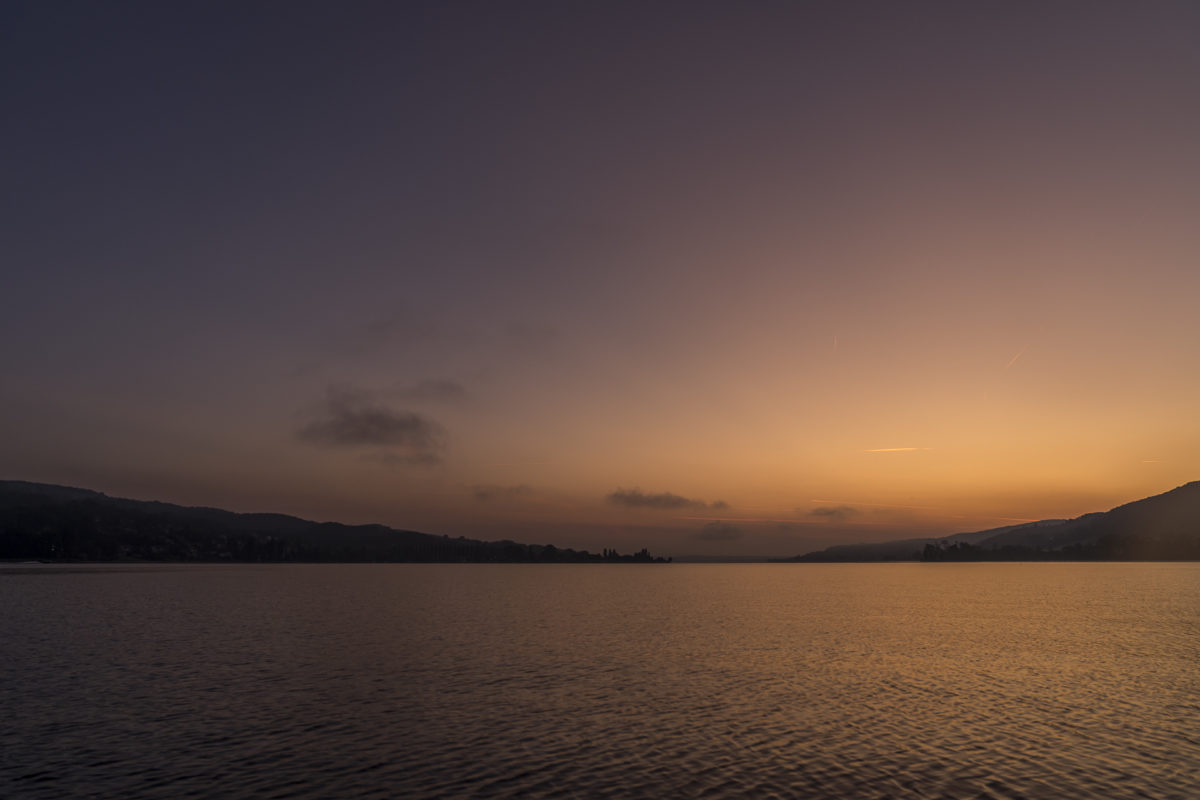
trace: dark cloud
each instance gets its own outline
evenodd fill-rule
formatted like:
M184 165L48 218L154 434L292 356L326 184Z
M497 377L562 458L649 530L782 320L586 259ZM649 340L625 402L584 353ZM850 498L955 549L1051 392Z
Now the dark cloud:
M709 508L716 510L724 510L729 508L729 504L722 500L718 500L709 504Z
M851 506L842 505L840 506L825 506L814 508L808 511L808 516L816 517L832 521L841 521L859 513L859 510Z
M481 502L501 501L510 500L529 493L533 490L527 485L505 486L483 485L472 486L473 495L476 501Z
M742 537L743 533L739 527L723 522L715 521L707 524L693 535L693 538L706 541L725 541L734 540Z
M456 381L445 379L427 380L408 386L403 386L391 393L399 399L415 402L450 403L459 402L467 398L469 394L465 387Z
M298 435L303 440L317 444L336 446L381 445L410 447L417 450L431 450L438 446L439 428L433 421L412 412L395 411L382 407L340 407L303 427Z
M708 505L703 501L691 499L667 492L652 494L647 494L638 489L626 490L620 488L606 496L608 503L632 508L667 509L704 508Z
M356 447L371 446L388 448L377 456L380 460L394 464L400 463L430 465L441 462L440 453L444 449L445 431L436 421L413 412L393 409L372 400L368 393L345 388L331 388L324 409L317 417L297 431L297 439L311 444L328 447Z

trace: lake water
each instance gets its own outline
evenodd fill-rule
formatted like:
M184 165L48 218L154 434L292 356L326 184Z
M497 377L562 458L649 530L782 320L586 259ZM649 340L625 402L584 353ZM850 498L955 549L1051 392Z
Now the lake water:
M1200 564L600 565L314 565L49 568L0 568L0 797L528 797L1200 798Z

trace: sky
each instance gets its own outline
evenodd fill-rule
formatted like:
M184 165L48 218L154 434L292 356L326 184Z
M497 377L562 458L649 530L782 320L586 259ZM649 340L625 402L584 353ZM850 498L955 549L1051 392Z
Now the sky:
M404 528L440 534L672 555L794 555L829 545L943 534L1099 511L1200 478L1200 8L1193 2L348 2L112 3L0 2L1 195L0 477L88 487L112 495Z

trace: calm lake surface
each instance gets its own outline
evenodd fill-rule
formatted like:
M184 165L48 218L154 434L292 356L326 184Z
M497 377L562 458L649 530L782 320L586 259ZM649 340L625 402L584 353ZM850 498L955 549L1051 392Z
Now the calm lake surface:
M598 565L328 565L0 568L0 798L117 797L793 797L1200 798L1200 564Z

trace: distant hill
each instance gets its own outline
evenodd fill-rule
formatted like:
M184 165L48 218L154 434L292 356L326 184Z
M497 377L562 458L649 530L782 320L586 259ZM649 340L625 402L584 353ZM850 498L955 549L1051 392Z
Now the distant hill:
M832 546L823 550L810 553L779 561L824 562L868 562L891 561L913 561L920 560L924 547L929 544L943 542L951 543L962 542L972 544L1023 525L1004 527L975 532L957 533L947 537L936 538L932 537L888 541L882 542ZM1063 520L1048 520L1043 522L1027 524L1037 525L1058 523Z
M1046 520L938 538L912 539L879 543L837 546L783 560L805 562L927 561L1038 560L1200 560L1200 481L1186 484L1168 492L1122 505L1107 512L1090 513L1071 520Z
M0 559L59 561L283 562L661 562L644 550L634 555L621 555L609 550L601 554L507 541L488 542L395 529L380 525L346 525L328 522L320 523L280 514L231 512L219 509L115 498L90 490L20 481L0 481Z

